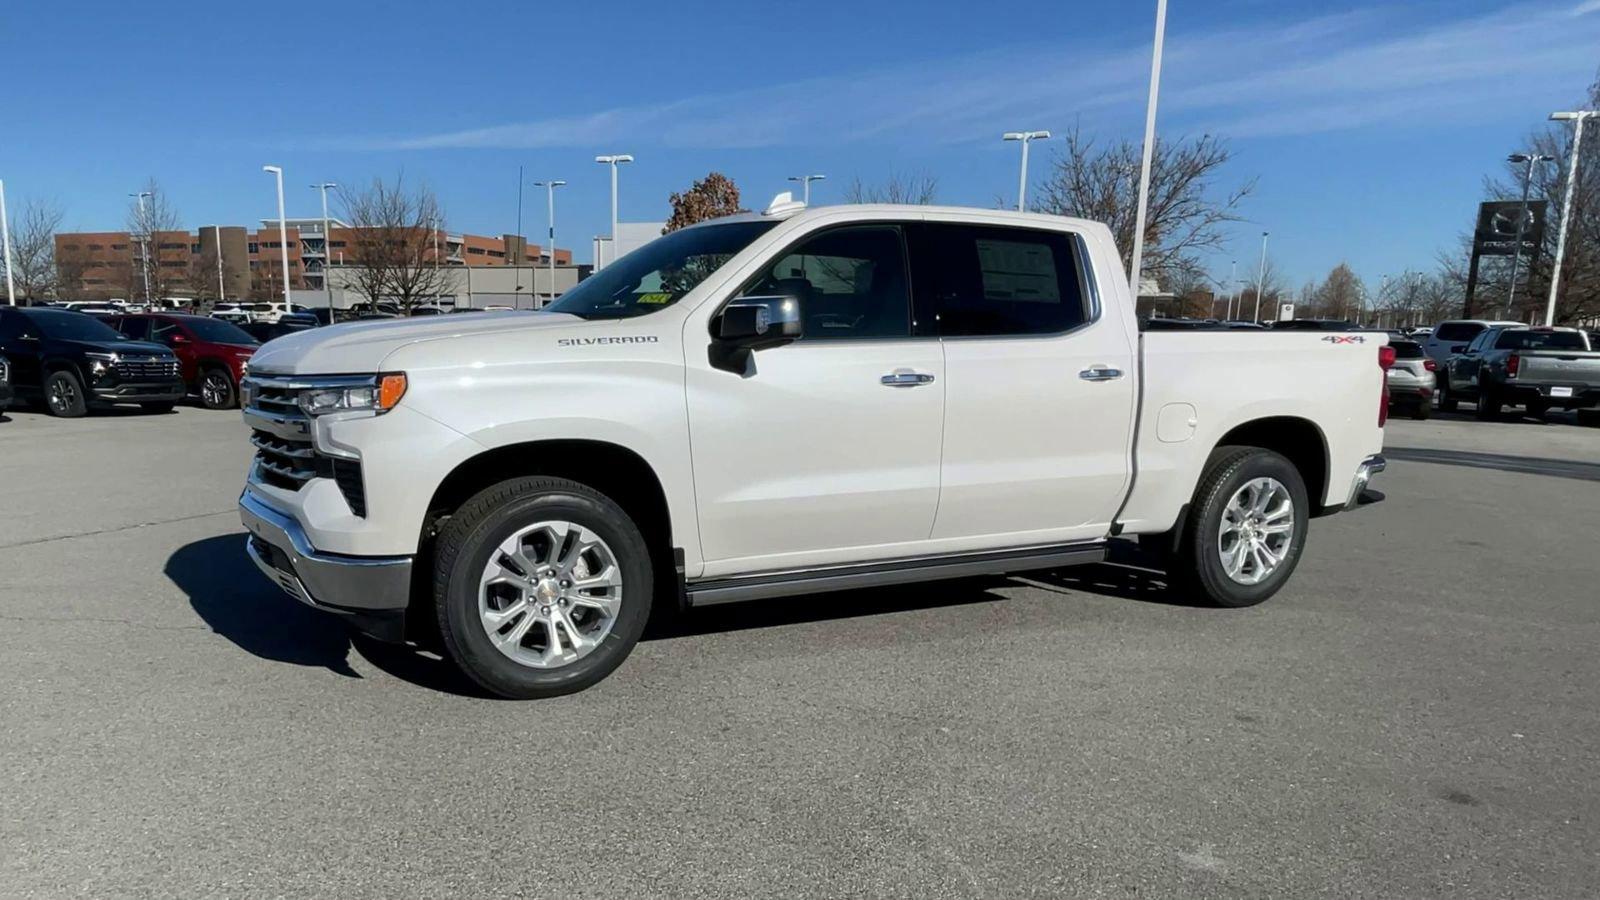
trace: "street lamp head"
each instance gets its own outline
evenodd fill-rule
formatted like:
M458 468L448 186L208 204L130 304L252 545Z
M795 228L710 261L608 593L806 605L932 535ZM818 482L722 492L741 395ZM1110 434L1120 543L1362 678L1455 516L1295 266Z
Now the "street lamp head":
M1007 132L1002 135L1002 139L1005 141L1017 141L1025 139L1025 134L1022 132Z
M331 183L321 183L309 185L311 189L325 190L328 189L335 188L339 185L329 182Z
M264 165L262 168L264 172L281 175L283 171L281 167L274 165Z
M1049 139L1051 136L1051 132L1047 130L1040 130L1038 131L1033 131L1028 133L1028 137L1031 139Z
M1003 140L1010 141L1030 141L1036 139L1048 139L1052 134L1046 130L1038 130L1036 131L1006 132L1002 135Z
M604 155L595 157L596 163L614 165L633 162L634 158L630 155L624 154L617 154L615 155Z

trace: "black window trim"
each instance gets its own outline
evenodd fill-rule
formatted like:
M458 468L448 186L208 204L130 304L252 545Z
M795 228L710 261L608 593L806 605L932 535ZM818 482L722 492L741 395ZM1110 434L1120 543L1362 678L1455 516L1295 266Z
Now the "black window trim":
M1069 328L1055 332L1031 334L969 335L943 335L936 332L927 336L942 340L962 341L977 340L1052 340L1073 334L1099 322L1103 313L1098 285L1092 274L1088 246L1081 232L1075 230L1047 228L1026 225L937 219L923 220L922 225L952 225L993 229L999 229L1066 236L1073 245L1074 258L1085 315L1083 321Z
M891 342L938 339L938 335L917 334L917 312L910 248L905 231L907 225L921 224L921 220L904 220L898 219L868 220L864 219L826 225L803 232L771 254L756 263L756 269L732 294L719 305L708 321L708 328L714 341L717 324L727 306L744 297L749 289L766 275L770 267L800 245L822 235L837 231L867 228L891 228L899 239L905 281L908 322L908 332L903 336L840 337L823 339L815 338L808 342L805 336L783 346L796 347L804 345L823 346L847 343Z

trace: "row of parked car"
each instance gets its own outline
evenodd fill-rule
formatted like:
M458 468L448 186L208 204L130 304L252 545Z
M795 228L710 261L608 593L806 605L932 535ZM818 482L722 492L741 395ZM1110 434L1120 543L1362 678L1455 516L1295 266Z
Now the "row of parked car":
M1571 328L1535 327L1512 321L1452 319L1423 334L1390 334L1396 358L1388 374L1391 407L1425 419L1436 402L1441 411L1455 411L1461 402L1474 402L1478 419L1497 420L1507 407L1519 407L1523 415L1538 419L1551 409L1577 410L1580 421L1600 424L1600 333Z

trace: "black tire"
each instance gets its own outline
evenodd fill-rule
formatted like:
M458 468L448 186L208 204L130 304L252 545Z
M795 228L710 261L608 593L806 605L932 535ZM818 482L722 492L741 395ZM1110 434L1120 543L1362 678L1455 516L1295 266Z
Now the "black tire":
M168 414L174 411L176 404L174 401L161 401L159 402L148 402L139 404L142 410L149 414Z
M1537 420L1543 420L1549 408L1547 403L1541 400L1536 401L1529 401L1525 406L1525 416Z
M591 488L571 480L549 477L525 477L502 482L473 495L447 522L435 542L434 601L440 637L446 653L465 675L489 692L511 699L539 699L577 692L599 682L619 666L635 646L651 613L653 577L649 548L637 526L615 502ZM493 552L511 535L533 523L555 517L593 530L612 550L623 579L623 600L611 629L598 648L573 662L545 670L522 665L500 652L492 643L478 616L479 577Z
M1413 406L1411 410L1411 417L1416 420L1426 420L1430 418L1431 410L1431 405L1428 401L1424 399Z
M1579 409L1576 413L1576 423L1581 426L1586 426L1591 427L1600 426L1600 409Z
M1279 453L1255 447L1223 446L1212 452L1191 503L1188 519L1169 572L1173 588L1190 596L1220 607L1240 608L1260 604L1281 589L1296 568L1304 547L1311 509L1304 482L1295 466ZM1218 549L1223 514L1230 500L1247 482L1260 477L1273 477L1287 489L1293 502L1294 530L1281 564L1258 584L1244 584L1230 578L1225 569Z
M1480 387L1476 411L1476 418L1485 421L1495 421L1501 417L1503 404L1490 390Z
M1438 392L1439 408L1441 412L1455 412L1458 407L1458 400L1449 387L1448 378L1441 378L1439 383Z
M87 404L82 383L76 374L69 370L64 369L50 373L45 380L44 400L46 409L49 414L56 417L73 418L85 416L87 409Z
M211 366L202 370L198 389L201 404L205 409L222 410L234 408L237 403L237 392L231 374L224 368L217 366Z

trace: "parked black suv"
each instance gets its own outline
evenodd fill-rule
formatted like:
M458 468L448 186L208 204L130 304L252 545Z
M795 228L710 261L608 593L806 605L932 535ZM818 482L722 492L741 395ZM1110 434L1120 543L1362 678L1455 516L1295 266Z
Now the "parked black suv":
M0 351L9 359L11 384L19 398L41 400L52 415L66 417L82 416L92 404L136 403L151 412L168 412L186 393L175 353L161 344L130 340L100 320L78 312L40 307L0 307Z

